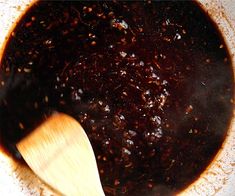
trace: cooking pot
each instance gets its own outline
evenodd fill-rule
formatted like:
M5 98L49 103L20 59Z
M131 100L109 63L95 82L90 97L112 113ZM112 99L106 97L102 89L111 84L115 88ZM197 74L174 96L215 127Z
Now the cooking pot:
M231 196L235 195L235 189L234 185L235 179L235 117L233 117L225 140L220 151L217 154L212 162L196 181L180 193L178 195L227 195ZM0 148L0 195L9 195L13 196L15 195L19 196L24 195L59 195L57 193L38 179L28 167L13 160L4 150ZM235 74L235 11L234 13L235 5L235 1L231 0L199 0L200 5L210 16L216 23L224 38L230 53L234 70L234 76ZM17 22L16 22L20 17L32 4L35 0L0 0L0 57L8 38L8 33L14 28Z

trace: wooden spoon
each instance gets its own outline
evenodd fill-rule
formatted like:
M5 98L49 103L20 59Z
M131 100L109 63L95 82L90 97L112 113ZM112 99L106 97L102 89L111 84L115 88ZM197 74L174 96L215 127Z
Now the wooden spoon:
M49 118L31 133L17 144L17 147L24 159L33 171L44 181L49 185L64 195L73 196L73 195L80 196L104 196L104 194L100 180L95 157L92 147L85 132L79 123L71 117L62 113L57 113Z

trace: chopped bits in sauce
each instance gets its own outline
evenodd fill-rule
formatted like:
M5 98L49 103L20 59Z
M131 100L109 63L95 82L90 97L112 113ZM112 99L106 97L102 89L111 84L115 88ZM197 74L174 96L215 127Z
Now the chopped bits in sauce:
M16 151L15 144L54 112L63 112L73 116L82 124L92 144L96 157L103 187L106 195L172 195L183 189L195 180L208 165L222 145L232 114L234 81L230 58L224 42L212 22L196 3L187 1L109 1L103 2L67 1L63 2L39 1L24 16L11 34L1 61L0 80L0 142L16 159L21 159L20 154Z

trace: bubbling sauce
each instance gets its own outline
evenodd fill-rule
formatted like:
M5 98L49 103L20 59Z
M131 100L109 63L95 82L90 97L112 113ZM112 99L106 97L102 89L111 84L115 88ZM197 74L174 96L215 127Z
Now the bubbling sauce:
M106 195L166 195L173 194L183 189L195 180L208 165L220 148L225 136L232 116L233 88L233 76L230 58L223 40L209 17L194 2L110 2L52 2L43 1L35 3L23 17L12 32L1 61L0 80L0 127L1 145L17 159L22 159L14 145L55 111L64 112L76 118L83 126L92 144L96 157L103 187Z

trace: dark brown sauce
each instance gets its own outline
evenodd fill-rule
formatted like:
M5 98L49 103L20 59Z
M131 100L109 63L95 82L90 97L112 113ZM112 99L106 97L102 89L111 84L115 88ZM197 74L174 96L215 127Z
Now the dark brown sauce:
M17 142L55 111L60 111L72 115L82 124L90 139L94 149L104 190L107 195L169 195L181 190L193 182L208 165L220 148L225 136L232 116L233 78L231 63L225 44L212 22L195 3L188 2L55 2L42 1L37 3L26 13L12 33L7 45L1 62L0 85L0 129L1 143L16 159L22 159L15 146Z

